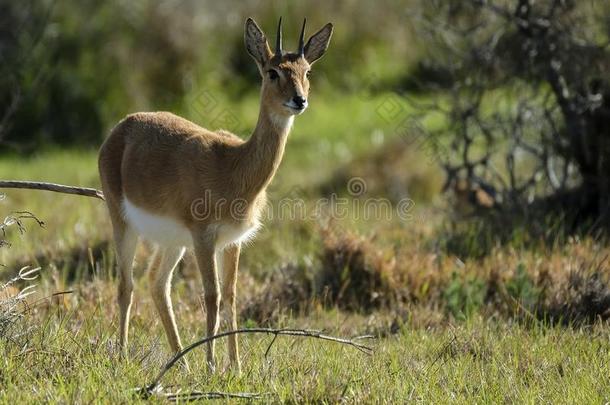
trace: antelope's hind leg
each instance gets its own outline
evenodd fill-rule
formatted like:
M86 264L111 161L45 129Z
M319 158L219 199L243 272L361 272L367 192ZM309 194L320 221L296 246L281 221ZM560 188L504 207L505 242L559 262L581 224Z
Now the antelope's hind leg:
M119 343L123 355L127 355L128 337L130 315L133 298L133 262L137 245L138 237L134 230L127 224L123 222L114 225L114 237L116 245L119 278L118 291L118 301L120 312L120 334Z

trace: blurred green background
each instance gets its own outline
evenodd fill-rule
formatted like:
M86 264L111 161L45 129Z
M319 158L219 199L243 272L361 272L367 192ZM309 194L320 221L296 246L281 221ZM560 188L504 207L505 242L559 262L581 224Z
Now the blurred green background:
M111 127L127 113L137 111L169 110L209 127L222 122L223 109L240 120L230 129L247 136L256 116L259 74L243 46L243 23L251 15L271 38L275 37L277 18L284 16L285 45L294 49L303 17L308 17L308 35L330 21L336 25L330 50L314 70L312 106L322 108L323 103L346 104L345 110L356 108L366 97L353 100L349 96L356 94L365 96L400 87L407 79L422 44L414 40L409 17L410 1L365 2L361 1L326 2L198 1L64 1L28 0L22 3L2 2L2 25L6 33L2 51L4 61L3 99L8 106L12 87L19 88L19 105L11 119L11 128L5 128L2 134L6 149L26 153L50 145L98 146ZM330 127L327 132L346 129ZM218 105L213 109L210 100Z

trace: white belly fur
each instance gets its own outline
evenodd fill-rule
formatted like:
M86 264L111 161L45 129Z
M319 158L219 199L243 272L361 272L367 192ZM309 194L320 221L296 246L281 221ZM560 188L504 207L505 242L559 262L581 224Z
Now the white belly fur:
M193 247L193 243L191 234L189 230L181 224L171 218L157 215L149 212L133 204L125 197L123 203L124 216L127 221L143 238L167 247L174 246ZM255 224L237 224L233 223L229 224L215 224L211 225L209 231L216 234L216 248L221 249L229 245L237 243L246 242L253 238L259 227L259 223L255 221Z

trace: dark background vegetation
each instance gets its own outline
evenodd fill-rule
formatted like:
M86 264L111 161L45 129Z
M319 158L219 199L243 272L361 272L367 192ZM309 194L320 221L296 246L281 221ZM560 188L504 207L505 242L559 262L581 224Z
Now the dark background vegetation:
M287 45L294 48L302 16L310 18L310 33L331 15L335 24L350 28L338 30L333 39L334 52L326 55L324 77L317 79L317 85L325 86L332 82L333 92L360 91L362 78L374 73L395 82L400 81L400 70L409 64L413 51L405 40L410 37L408 12L400 2L362 3L356 8L347 3L317 2L292 6L256 1L243 2L155 1L144 0L99 2L91 1L45 1L27 0L23 3L1 2L2 108L11 117L2 128L2 138L9 149L26 152L51 144L98 146L109 128L128 111L165 109L185 113L192 93L198 89L221 89L228 97L237 98L256 89L259 74L243 47L243 25L246 17L253 16L273 39L278 15L284 16ZM386 78L386 71L397 79ZM398 14L387 13L390 8Z

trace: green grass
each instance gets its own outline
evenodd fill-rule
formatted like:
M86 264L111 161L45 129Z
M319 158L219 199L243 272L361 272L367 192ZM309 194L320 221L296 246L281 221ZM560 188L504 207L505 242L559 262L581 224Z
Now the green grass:
M427 330L407 328L395 335L370 342L375 349L372 357L336 343L307 339L279 337L265 359L264 353L272 338L252 335L240 337L243 371L241 377L225 371L210 376L205 370L205 351L201 347L189 355L191 373L175 367L161 382L167 391L193 391L257 392L267 395L265 402L371 402L402 403L414 401L429 403L605 403L610 397L610 335L607 327L586 331L545 327L501 324L474 319L454 327ZM118 359L109 301L93 300L67 310L60 307L49 310L26 344L14 345L0 340L1 364L0 401L4 403L61 402L125 403L139 400L131 389L147 384L153 379L168 356L159 323L150 316L149 308L138 308L133 324L130 361ZM337 334L358 334L365 319L361 317L348 317L338 312L330 312L288 322L289 326L343 325L330 327L327 332ZM192 341L201 331L201 324L194 316L188 325L182 324L184 341ZM226 364L225 341L218 344L220 364ZM87 306L89 312L84 316L82 306Z

